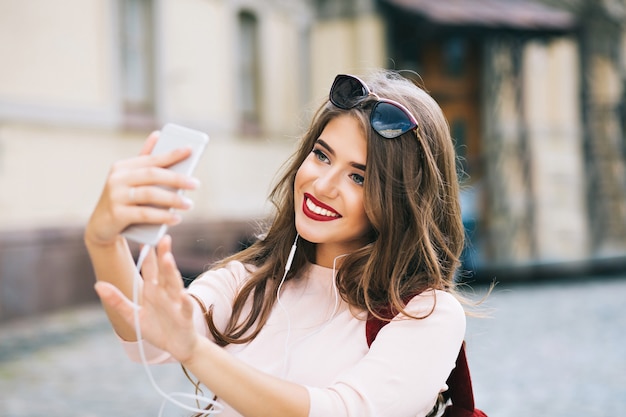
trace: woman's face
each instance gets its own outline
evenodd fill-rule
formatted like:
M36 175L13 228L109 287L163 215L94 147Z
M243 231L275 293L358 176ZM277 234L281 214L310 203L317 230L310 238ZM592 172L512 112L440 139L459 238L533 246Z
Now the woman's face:
M367 235L371 226L364 209L363 192L363 183L367 152L366 138L357 120L349 115L339 115L328 123L317 140L312 151L299 168L296 174L294 187L295 215L296 229L303 238L316 244L316 264L331 267L336 256L348 253L367 244Z

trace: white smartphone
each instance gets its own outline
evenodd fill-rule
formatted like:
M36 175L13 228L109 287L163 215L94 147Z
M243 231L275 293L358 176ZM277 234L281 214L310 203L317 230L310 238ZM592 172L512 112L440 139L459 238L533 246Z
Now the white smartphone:
M169 167L173 171L187 175L191 175L197 164L209 140L208 135L202 132L174 124L169 123L164 126L161 131L158 140L151 153L153 155L163 154L172 150L184 147L190 147L193 151L188 158ZM153 246L157 244L167 231L167 225L163 224L134 224L127 227L122 233L125 238L141 243ZM169 187L162 187L170 190L177 191ZM177 192L182 193L183 189L178 189Z

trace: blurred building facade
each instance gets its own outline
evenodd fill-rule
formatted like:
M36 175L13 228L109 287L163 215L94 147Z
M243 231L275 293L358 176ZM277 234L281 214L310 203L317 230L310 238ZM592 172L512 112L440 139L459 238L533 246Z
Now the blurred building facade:
M466 258L470 268L584 261L626 255L626 188L624 131L626 115L625 0L544 0L540 2L497 0L113 0L0 0L0 263L0 320L93 299L93 277L82 243L82 230L112 162L137 153L146 134L169 121L206 131L212 138L197 173L204 186L190 195L197 205L173 231L181 268L195 273L216 257L237 249L272 207L265 201L272 183L315 108L324 101L335 73L362 73L377 66L411 71L443 107L462 158L464 211L471 242Z

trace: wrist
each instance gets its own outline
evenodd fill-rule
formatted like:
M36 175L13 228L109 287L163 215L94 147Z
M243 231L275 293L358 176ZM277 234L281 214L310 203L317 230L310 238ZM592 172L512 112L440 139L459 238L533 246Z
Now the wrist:
M99 238L91 233L89 229L86 229L83 238L84 243L88 250L95 249L112 249L125 244L125 239L123 236L119 235L114 236L112 239L106 240Z
M211 349L220 349L217 345L213 344L208 338L197 335L192 343L187 355L185 357L177 358L180 363L186 368L192 371L198 363L206 362L206 359L200 359L204 356L211 353Z

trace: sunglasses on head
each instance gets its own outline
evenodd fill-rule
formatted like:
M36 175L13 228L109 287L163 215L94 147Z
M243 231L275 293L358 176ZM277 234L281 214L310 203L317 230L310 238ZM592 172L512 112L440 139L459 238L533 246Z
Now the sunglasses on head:
M330 91L329 99L335 106L345 110L353 108L361 104L370 96L376 98L376 102L372 108L370 115L370 122L373 129L381 136L388 139L392 139L417 128L418 124L415 118L406 107L395 101L381 98L370 90L364 82L355 76L349 75L341 74L336 76Z

